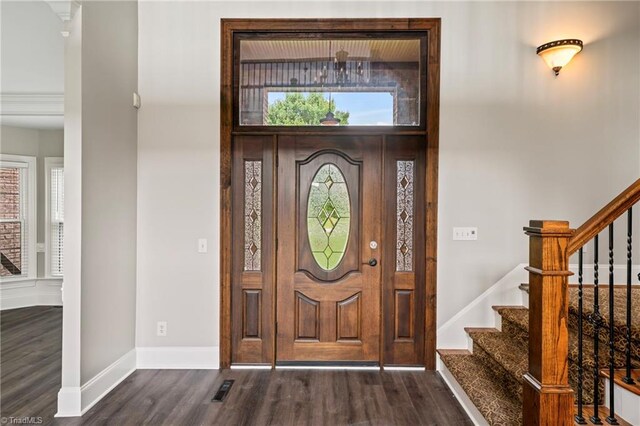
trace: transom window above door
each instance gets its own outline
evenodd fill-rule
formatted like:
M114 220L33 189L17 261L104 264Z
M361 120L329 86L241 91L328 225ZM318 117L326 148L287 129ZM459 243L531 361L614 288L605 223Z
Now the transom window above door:
M426 40L420 35L393 32L393 34L299 33L294 35L286 33L242 33L234 35L239 54L236 58L236 87L238 91L236 110L236 124L242 127L329 126L407 126L424 128L424 119L420 113L426 78L425 68Z

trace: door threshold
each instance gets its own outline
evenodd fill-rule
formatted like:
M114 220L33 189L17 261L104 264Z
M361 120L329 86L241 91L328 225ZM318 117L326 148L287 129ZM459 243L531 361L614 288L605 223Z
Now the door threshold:
M426 371L426 368L423 366L397 366L391 365L393 366L385 366L382 368L386 371Z
M249 370L256 369L267 370L271 370L272 366L269 364L232 364L229 369L236 370Z
M276 369L303 370L345 370L378 371L380 370L380 366L378 362L363 362L341 361L280 361L276 363Z

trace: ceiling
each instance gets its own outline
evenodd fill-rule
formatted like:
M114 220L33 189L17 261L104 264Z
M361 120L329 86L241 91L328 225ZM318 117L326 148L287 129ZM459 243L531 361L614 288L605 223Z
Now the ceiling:
M242 40L240 48L241 52L241 61L272 60L313 59L332 57L342 49L348 52L349 57L355 58L372 59L387 62L418 62L420 57L420 39L365 39L319 40L299 39L297 40Z

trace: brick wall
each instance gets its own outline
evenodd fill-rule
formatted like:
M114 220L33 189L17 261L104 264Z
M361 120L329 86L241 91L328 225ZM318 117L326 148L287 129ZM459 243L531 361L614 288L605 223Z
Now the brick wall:
M0 219L6 220L0 223L0 251L16 268L21 269L21 224L18 220L20 211L19 195L20 185L20 176L19 169L15 168L0 168ZM13 275L9 268L3 263L0 269L0 276L8 276ZM17 221L7 223L6 219L14 219Z

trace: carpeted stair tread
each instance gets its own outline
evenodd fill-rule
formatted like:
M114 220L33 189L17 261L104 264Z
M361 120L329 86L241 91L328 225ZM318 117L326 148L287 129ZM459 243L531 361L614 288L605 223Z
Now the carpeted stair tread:
M524 309L502 308L498 312L506 319L519 326L524 331L528 333L528 310ZM594 351L594 339L585 333L583 340L583 359L585 368L595 368L595 360L590 356ZM577 329L569 328L569 359L576 362L578 358L578 342ZM604 367L608 365L609 355L609 349L607 344L600 342L599 347L599 361L600 367ZM614 359L616 367L621 367L625 365L625 356L622 351L616 350ZM640 364L640 361L633 360L633 366Z
M473 340L473 342L479 346L488 354L518 382L522 384L524 375L528 369L528 347L524 345L522 341L513 339L507 334L500 332L489 332L475 331L468 334Z
M503 318L520 327L522 331L528 333L528 309L523 309L520 307L497 307L496 310ZM595 360L590 356L594 351L594 338L588 334L585 327L583 341L583 359L585 368L595 368ZM578 358L578 335L577 328L569 327L569 359L576 362ZM601 341L599 345L599 361L600 367L608 366L609 354L608 344L602 341L607 339L604 335L605 330L601 330ZM625 365L625 353L617 348L614 358L616 367L621 367ZM632 365L635 367L640 365L640 360L632 359ZM587 321L583 321L583 325L587 325Z
M614 322L616 329L626 330L626 304L627 290L625 286L614 286L614 311L615 315ZM632 286L632 307L631 311L632 321L632 340L640 343L640 286ZM600 312L607 325L609 320L609 290L608 286L601 286L598 291ZM593 313L594 288L586 285L583 289L583 314L587 316ZM573 286L569 288L570 296L569 308L571 312L577 314L578 310L578 288Z
M626 330L626 301L627 293L626 286L620 285L614 286L614 311L616 314L614 320L614 326L616 330L616 334L623 336ZM640 347L640 286L632 286L632 341ZM608 299L609 301L609 287L603 284L598 290L600 312L605 322L605 328L608 328L609 318ZM594 289L592 285L585 284L583 288L583 315L586 319L593 312ZM578 287L574 284L569 287L569 308L570 314L578 316ZM592 325L584 320L585 334L593 335ZM529 284L521 284L520 288L525 291L529 292Z
M528 333L529 311L526 307L520 306L494 306L493 309L503 318L510 321L518 326Z
M614 289L614 332L615 346L618 351L624 351L626 347L626 298L627 292L625 286L616 286ZM631 350L632 356L640 361L640 287L635 286L632 290L632 307L631 314L632 318L631 335ZM608 338L609 320L609 287L600 287L598 292L599 298L600 314L604 322L603 328L601 328L600 337L601 341L607 342ZM569 290L570 294L569 313L569 326L573 328L577 329L578 317L578 288L572 286ZM594 288L589 286L585 286L583 292L583 318L588 318L593 312ZM585 334L592 336L595 334L594 325L588 321L583 321L583 329Z
M495 377L491 370L472 354L453 354L441 353L440 358L473 403L491 426L513 426L522 424L522 406L517 397L505 389Z
M616 315L614 319L614 326L616 330L616 335L625 336L626 330L626 306L627 290L625 285L616 285L614 288L614 311ZM640 358L640 286L632 286L632 314L631 339L636 350L636 357ZM609 291L609 287L604 284L598 290L599 300L600 312L605 322L605 328L608 328L609 320L609 311L608 307ZM593 312L594 288L592 284L585 284L583 288L583 315L586 319ZM578 288L576 284L571 284L569 288L570 297L569 302L569 308L570 316L578 317ZM585 321L583 325L585 329L586 334L593 335L593 325ZM524 283L519 286L522 291L529 292L529 284ZM577 321L573 321L576 323L569 325L576 326ZM622 349L622 346L618 345L616 346Z

